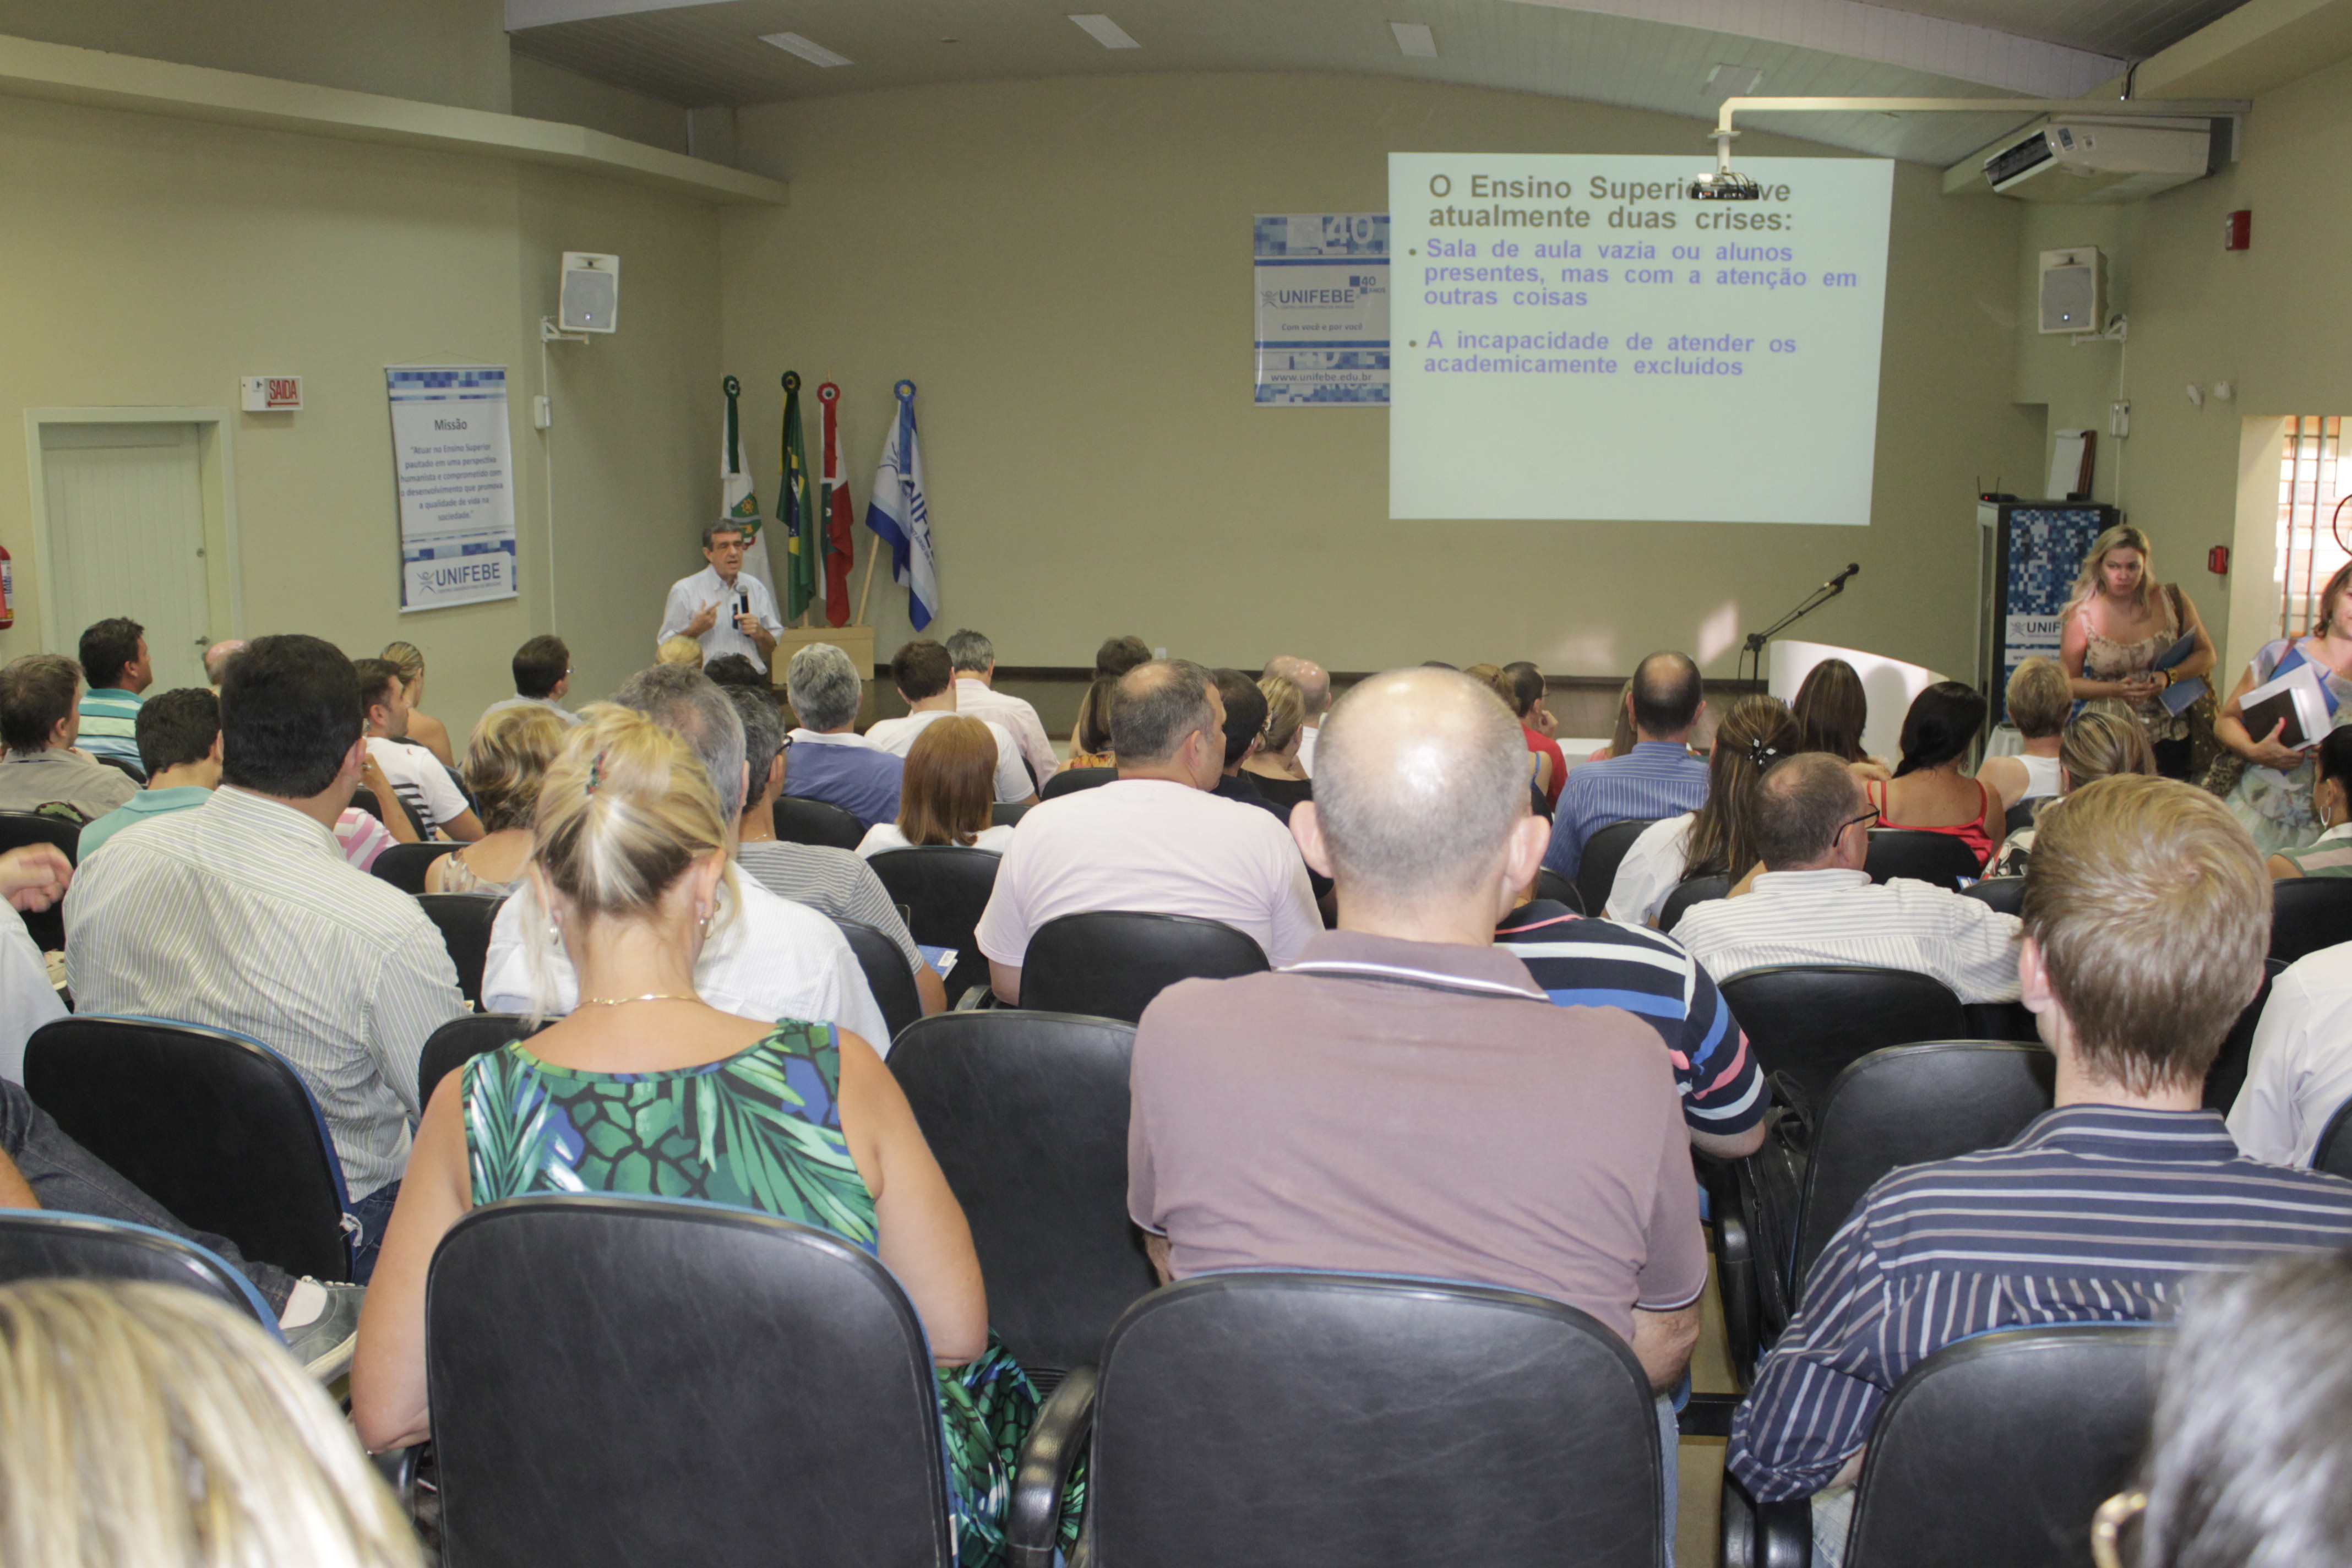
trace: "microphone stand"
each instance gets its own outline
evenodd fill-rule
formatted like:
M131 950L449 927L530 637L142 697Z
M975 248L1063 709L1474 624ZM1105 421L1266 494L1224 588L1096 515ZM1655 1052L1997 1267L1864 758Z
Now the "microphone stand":
M1773 637L1843 592L1847 580L1854 573L1850 569L1815 590L1793 609L1763 631L1749 633L1745 640L1743 658L1749 667L1748 680L1761 684L1761 659L1764 647Z

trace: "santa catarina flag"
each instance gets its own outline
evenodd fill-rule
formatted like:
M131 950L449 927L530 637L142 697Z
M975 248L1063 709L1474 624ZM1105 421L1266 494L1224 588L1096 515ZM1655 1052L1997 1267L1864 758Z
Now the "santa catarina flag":
M866 515L866 527L891 548L894 581L908 589L908 615L915 630L925 629L938 612L940 601L913 404L918 390L911 381L900 380L894 389L898 405L881 457Z
M854 507L839 459L836 420L839 388L829 381L820 385L822 468L817 511L823 531L823 594L828 624L837 627L847 624L851 615L847 585L854 559Z
M787 624L793 624L821 597L814 491L806 462L799 396L801 379L797 373L785 373L782 382L786 394L782 423L782 489L777 517L783 527L786 553L783 615Z
M738 401L741 386L736 377L725 376L722 385L726 400L720 469L723 515L740 523L747 548L743 565L763 583L773 584L765 544L761 537L761 516L750 466L744 459L740 430Z

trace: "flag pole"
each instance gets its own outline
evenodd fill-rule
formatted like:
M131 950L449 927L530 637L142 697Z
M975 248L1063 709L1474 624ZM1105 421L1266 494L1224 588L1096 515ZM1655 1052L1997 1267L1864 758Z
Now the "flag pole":
M861 592L856 621L856 625L866 626L866 607L876 567L878 563L878 540L875 540L869 545L868 567Z

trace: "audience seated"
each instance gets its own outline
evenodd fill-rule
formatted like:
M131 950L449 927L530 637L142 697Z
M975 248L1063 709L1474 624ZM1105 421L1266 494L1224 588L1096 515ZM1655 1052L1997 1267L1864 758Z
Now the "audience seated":
M454 778L432 750L409 739L412 713L398 667L384 659L362 659L354 666L366 710L368 755L427 838L446 838L468 844L483 837L484 827ZM394 800L378 796L388 816L396 808Z
M2021 753L1985 758L1978 769L1978 778L2011 804L2062 795L2059 762L2064 729L2074 709L2069 679L2063 668L2052 659L2037 657L2021 661L2005 688L2005 711L2022 740Z
M1571 773L1559 801L1544 865L1566 878L1576 876L1585 842L1595 832L1621 820L1663 818L1697 808L1706 798L1709 773L1705 761L1691 754L1687 742L1705 708L1700 671L1685 655L1668 651L1648 655L1637 668L1626 700L1627 717L1638 740L1628 753L1584 764Z
M1307 706L1301 689L1288 678L1277 675L1261 678L1256 685L1267 709L1263 739L1257 752L1245 757L1241 766L1265 800L1287 808L1311 797L1312 786L1297 760L1304 737L1313 732L1306 728Z
M532 820L541 783L576 719L536 701L499 704L486 711L468 739L463 777L479 808L482 837L428 863L423 883L427 892L508 894L517 891L529 862Z
M1813 1507L1817 1542L1843 1540L1852 1482L1880 1406L1907 1371L1948 1343L1989 1330L2065 1323L2168 1320L2197 1276L2274 1253L2336 1251L2352 1242L2352 1182L2260 1164L2240 1153L2216 1112L2200 1108L2204 1079L2222 1037L2259 985L2268 933L2271 892L2252 839L2218 800L2181 783L2126 775L2082 787L2042 826L2025 889L2025 932L2016 961L2023 996L2056 1060L2055 1105L2004 1149L1897 1171L1873 1185L1811 1269L1800 1310L1769 1353L1732 1426L1728 1468L1760 1501L1842 1490Z
M926 963L888 891L859 855L839 848L779 841L774 833L774 809L789 763L783 723L762 677L760 688L723 687L743 727L745 772L751 781L738 821L737 866L775 896L810 907L836 921L856 921L878 930L897 945L911 971L926 1014L945 1009L943 980Z
M439 931L412 898L349 865L331 832L360 775L364 719L352 661L314 637L283 636L259 638L230 665L220 699L223 784L200 805L158 817L118 837L79 870L66 907L68 976L80 1011L155 1017L236 1031L259 1040L287 1058L318 1100L363 1230L355 1242L355 1279L365 1281L406 1161L420 1049L436 1027L468 1011Z
M143 692L152 684L153 673L142 626L128 618L117 617L98 622L82 633L78 650L82 674L88 687L78 706L81 722L78 744L88 753L140 767L135 725Z
M772 689L766 673L746 655L730 654L705 660L702 672L716 684L725 688L740 688L764 693Z
M45 809L85 823L116 810L138 793L139 784L131 775L100 763L75 749L80 722L77 701L80 670L75 662L57 655L38 654L19 657L0 668L0 743L5 743L6 756L0 760L0 810L31 812Z
M215 642L207 647L203 657L203 662L208 682L216 693L221 684L223 676L229 661L247 646L246 639L231 638Z
M2320 830L2315 839L2307 845L2282 848L2270 855L2266 867L2275 880L2311 877L2352 878L2352 728L2331 731L2313 751L2315 764L2312 793L2313 808Z
M1034 706L1025 700L994 689L996 658L992 641L982 633L967 629L951 634L945 644L953 669L958 712L995 724L1011 733L1035 785L1040 785L1058 770L1059 762Z
M542 790L529 922L559 925L584 1005L529 1041L478 1057L438 1086L421 1128L411 1178L362 1325L352 1394L361 1436L373 1449L428 1436L425 1285L435 1245L470 1207L526 1193L619 1192L694 1199L775 1213L874 1250L905 1289L934 1352L960 1545L975 1558L997 1551L1013 1455L1037 1406L1024 1374L990 1334L981 1272L964 1217L892 1077L863 1037L803 1012L747 1019L697 996L703 932L722 918L736 817L681 736L618 706L589 709ZM641 688L674 672L660 668L632 683Z
M863 858L893 849L934 846L971 847L1002 853L1013 840L1014 826L992 824L992 805L997 750L994 740L982 721L959 715L929 724L916 740L906 759L897 821L873 824L856 848Z
M173 1284L64 1279L26 1280L0 1289L0 1474L7 1477L6 1554L9 1562L79 1568L215 1564L251 1568L419 1568L423 1560L414 1531L330 1397L249 1318L198 1291Z
M1502 673L1507 685L1504 697L1519 719L1529 750L1546 758L1548 764L1541 772L1549 804L1556 808L1568 774L1567 762L1554 737L1558 722L1547 707L1548 681L1538 668L1529 661L1516 661L1503 667Z
M133 727L146 784L129 802L82 827L77 846L77 858L85 861L116 832L149 817L201 805L218 784L221 760L217 699L211 689L192 688L165 692L141 705Z
M1212 792L1223 798L1256 806L1271 813L1286 826L1291 807L1274 801L1262 791L1255 777L1244 772L1245 763L1257 756L1263 744L1268 716L1267 702L1259 684L1236 668L1219 668L1212 672L1219 695L1224 741L1223 771Z
M1097 650L1090 688L1081 700L1071 737L1071 752L1062 771L1113 766L1115 760L1110 748L1109 710L1118 679L1129 670L1151 658L1151 651L1139 637L1129 635L1108 638Z
M833 805L851 813L869 827L898 816L904 761L854 731L863 698L862 680L849 656L834 645L814 642L794 652L786 667L785 696L801 727L790 731L790 744L799 754L790 759L783 793Z
M1706 801L1695 811L1657 821L1637 837L1619 865L1605 911L1611 921L1637 925L1656 925L1664 904L1680 881L1691 876L1723 874L1736 881L1746 877L1759 862L1750 819L1755 802L1754 784L1765 769L1799 750L1801 731L1790 710L1775 698L1752 694L1738 700L1718 726L1708 762L1709 787Z
M572 658L565 641L552 635L540 635L528 639L514 654L510 667L516 695L490 705L484 712L483 719L512 708L529 706L545 709L567 725L579 723L578 716L560 705L569 689Z
M25 1047L32 1034L45 1025L68 1015L49 976L47 963L24 921L9 911L50 910L65 896L75 868L62 850L51 844L36 842L0 855L0 1077L12 1084L22 1083Z
M730 875L723 881L709 931L698 951L695 986L703 1000L726 1012L754 1019L803 1018L837 1025L887 1049L890 1035L851 949L829 917L771 892L756 880ZM730 841L749 788L743 725L732 700L695 667L657 664L626 681L611 700L675 732L689 747L719 793ZM583 995L564 946L544 920L527 913L528 899L506 900L494 922L482 985L484 1010L546 1016L570 1015ZM534 831L535 858L545 855L547 799L545 784Z
M2281 1165L2309 1165L2315 1162L2317 1143L2336 1111L2352 1098L2352 942L2321 949L2292 963L2275 978L2253 1033L2245 1079L2227 1114L2230 1131L2249 1157Z
M1526 743L1511 715L1466 677L1407 669L1361 681L1335 705L1324 728L1315 799L1295 809L1294 829L1307 858L1338 883L1339 930L1316 933L1278 973L1171 985L1144 1012L1133 1048L1129 1209L1169 1279L1234 1269L1297 1268L1433 1277L1530 1291L1589 1311L1626 1341L1658 1392L1675 1387L1696 1337L1707 1267L1683 1113L1657 1034L1619 1008L1552 1008L1518 958L1493 948L1495 924L1536 874L1547 837L1528 805ZM1659 1400L1661 1441L1671 1462L1676 1439L1671 1403Z
M2067 723L2062 737L2059 763L2060 784L2058 797L2040 800L2034 807L2034 821L2007 835L1988 868L1988 876L2021 876L2026 873L2040 818L2076 787L2120 773L2156 776L2155 754L2144 727L2125 704L2100 700L2085 706L2084 711Z
M1951 988L1964 1004L2018 1000L2017 919L1955 892L1907 879L1874 885L1864 869L1870 827L1878 815L1864 797L1865 784L1830 753L1808 752L1774 763L1756 784L1750 831L1764 869L1747 894L1693 905L1674 934L1709 974L1727 980L1750 968L1795 964L1852 964L1910 970L1930 975Z
M656 648L656 663L661 664L685 664L700 670L703 661L703 650L698 639L682 636L676 636L660 640Z
M1056 916L1089 910L1138 910L1197 916L1232 925L1255 939L1273 964L1285 964L1321 925L1298 848L1271 813L1213 797L1226 749L1222 702L1210 672L1187 661L1152 660L1121 677L1111 710L1118 780L1045 803L1025 816L996 876L993 893L976 929L976 944L990 962L992 989L1006 1005L1018 1005L1022 963L1032 934Z
M1844 659L1829 658L1813 665L1802 681L1790 707L1802 728L1801 750L1826 752L1849 763L1858 763L1884 777L1892 774L1885 762L1864 752L1863 740L1868 720L1867 696L1857 671Z
M1312 779L1314 755L1320 726L1332 703L1329 677L1322 667L1304 658L1285 655L1270 659L1262 673L1261 679L1277 677L1289 680L1298 689L1307 712L1296 758L1301 777Z
M413 744L425 747L447 768L457 766L447 729L440 720L423 712L425 668L423 652L415 645L403 640L388 644L378 657L394 667L402 684L406 713L406 739Z
M1965 844L1979 866L1989 860L2005 828L2004 815L2018 798L1990 782L1967 776L1960 768L1986 715L1986 703L1973 687L1948 680L1927 687L1911 703L1901 733L1901 758L1890 781L1866 780L1868 804L1879 812L1879 826L1946 834ZM2022 789L2022 775L2010 782Z
M958 712L958 695L950 658L943 644L919 639L903 646L890 662L891 675L899 695L910 709L907 718L880 721L870 727L866 737L871 744L903 759L921 730L940 718ZM994 773L994 799L1004 804L1034 803L1038 796L1013 736L1003 725L982 719L998 747Z
M2339 1252L2273 1258L2241 1274L2215 1276L2193 1292L2166 1364L2137 1487L2104 1506L2099 1522L2110 1531L2139 1515L2137 1568L2267 1568L2342 1562L2352 1533L2352 1426L2344 1415L2352 1403L2352 1259ZM2095 1533L2093 1556L2102 1568L2121 1568L2126 1558Z

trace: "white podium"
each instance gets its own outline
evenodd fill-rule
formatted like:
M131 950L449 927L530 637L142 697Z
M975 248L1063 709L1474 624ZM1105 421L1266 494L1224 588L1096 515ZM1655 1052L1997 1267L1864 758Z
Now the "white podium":
M1894 766L1899 760L1899 737L1905 716L1919 691L1948 678L1926 668L1850 648L1793 640L1776 640L1771 644L1768 673L1768 691L1791 704L1807 674L1818 664L1832 658L1843 659L1858 672L1868 700L1868 717L1864 737L1864 751Z

